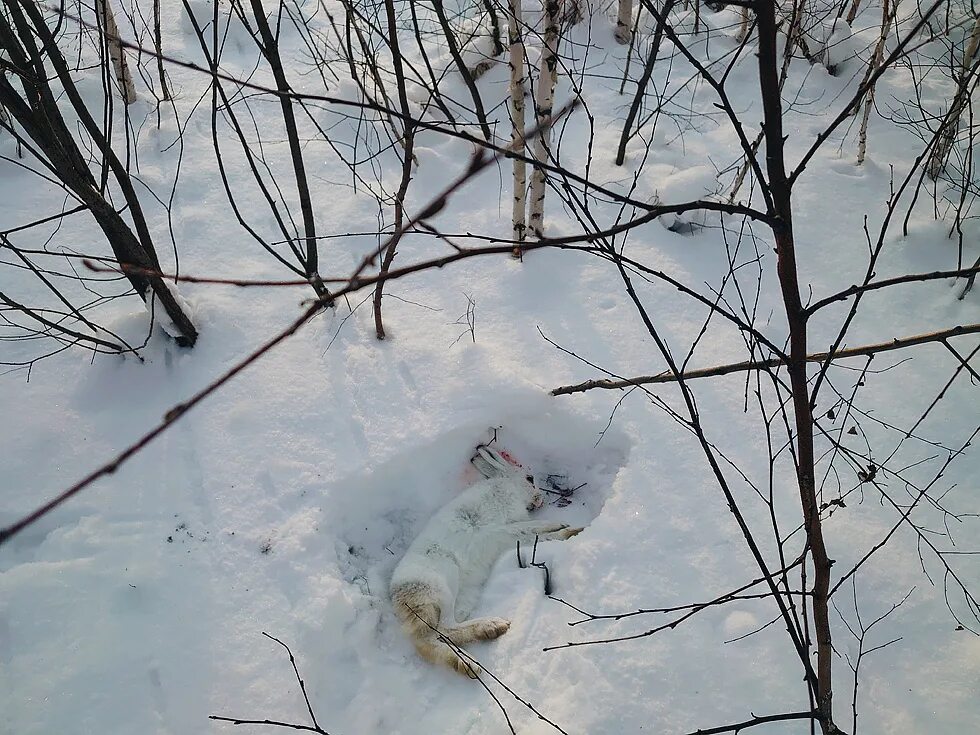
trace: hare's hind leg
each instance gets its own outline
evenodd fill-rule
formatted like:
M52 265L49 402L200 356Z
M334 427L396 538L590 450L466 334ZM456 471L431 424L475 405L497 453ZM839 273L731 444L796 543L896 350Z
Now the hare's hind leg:
M394 590L391 595L394 611L421 657L432 663L446 665L460 673L475 679L481 671L475 663L468 662L457 650L461 641L457 641L451 630L444 630L440 624L442 616L441 608L431 588L423 583L409 583Z
M570 527L566 524L555 522L527 521L519 521L508 525L507 530L518 539L533 539L537 537L543 540L565 540L580 533L585 528L577 527Z
M581 533L584 529L584 527L567 527L551 532L547 533L541 536L542 539L547 540L566 540Z
M447 629L444 634L456 645L462 645L479 640L493 640L506 633L511 624L507 619L493 617L484 617L469 620Z
M405 629L413 639L425 638L437 634L442 614L438 596L430 585L420 582L410 582L391 590L391 599L395 613Z

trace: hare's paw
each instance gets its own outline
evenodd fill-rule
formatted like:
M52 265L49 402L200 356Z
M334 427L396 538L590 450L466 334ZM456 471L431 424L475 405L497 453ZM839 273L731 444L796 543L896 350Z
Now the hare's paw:
M511 624L509 620L495 617L486 617L473 619L460 623L444 632L445 634L455 645L460 646L476 640L492 640L506 633Z
M501 618L491 617L479 619L479 624L476 628L475 633L476 638L480 640L492 640L498 638L508 631L512 621Z
M544 494L539 491L533 494L528 502L527 509L530 512L541 508L544 504Z

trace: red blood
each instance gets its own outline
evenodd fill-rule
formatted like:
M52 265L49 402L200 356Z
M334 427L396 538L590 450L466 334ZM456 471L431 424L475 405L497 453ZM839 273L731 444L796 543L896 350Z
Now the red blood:
M501 450L500 455L508 462L513 465L517 467L522 467L522 465L511 455L508 452Z

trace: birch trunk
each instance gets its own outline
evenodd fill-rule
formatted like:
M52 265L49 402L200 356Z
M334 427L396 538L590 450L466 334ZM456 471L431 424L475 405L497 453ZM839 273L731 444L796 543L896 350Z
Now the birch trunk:
M543 206L545 194L545 171L540 164L546 162L549 156L551 128L548 123L552 114L554 93L557 79L557 47L558 43L560 0L544 0L544 44L539 71L538 86L535 101L535 120L539 130L535 137L533 154L536 161L531 177L530 188L530 211L529 222L532 233L538 239L543 238Z
M889 0L882 0L882 18L881 33L869 66L868 74L872 76L882 62L885 44L890 28L892 15ZM859 140L857 160L857 165L862 165L865 159L867 146L867 129L871 110L874 104L875 87L873 84L868 91L864 106L862 120L859 132Z
M616 27L614 35L616 41L621 44L625 45L631 40L631 24L633 12L633 4L632 0L618 0L618 10Z
M749 29L749 11L748 7L743 7L741 10L741 18L739 30L736 36L736 42L741 43L746 39Z
M959 119L963 112L969 99L969 90L971 73L980 39L980 16L978 16L975 23L963 54L959 83L949 111L942 124L938 133L938 138L927 163L926 171L930 178L936 179L944 168L947 158L953 146L959 126Z
M512 131L512 150L518 156L525 156L525 81L524 48L521 25L522 21L522 0L509 0L509 47L510 87ZM526 236L527 184L526 163L522 158L514 157L513 162L513 208L512 212L513 232L513 240L517 243L524 243ZM514 252L515 257L520 257L522 251L520 245L515 245Z
M102 29L106 39L109 55L114 71L117 83L124 103L128 105L136 101L136 91L130 71L126 60L125 53L111 6L110 0L96 0L95 6L102 23Z

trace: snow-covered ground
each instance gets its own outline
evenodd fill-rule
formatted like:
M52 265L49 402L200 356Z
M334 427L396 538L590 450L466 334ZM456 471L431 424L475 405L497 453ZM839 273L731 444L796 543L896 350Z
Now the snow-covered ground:
M384 305L388 340L377 342L367 292L344 299L202 403L124 466L0 547L0 733L223 733L246 728L208 720L209 714L307 723L305 704L284 651L264 631L291 645L321 726L333 735L495 734L508 731L503 714L481 685L419 661L391 614L385 578L428 517L471 480L467 459L492 433L540 477L555 473L576 490L570 505L550 503L541 515L588 527L578 537L537 549L552 572L555 596L596 615L708 601L759 575L694 437L639 393L600 391L553 399L550 388L601 375L543 340L542 336L619 375L651 374L666 368L610 263L588 254L543 250L524 258L480 257L388 284ZM639 633L669 620L660 614L567 626L583 616L544 594L541 570L518 567L515 550L499 561L479 609L514 621L508 634L471 652L498 679L485 680L521 734L557 731L502 688L503 683L566 733L677 733L807 707L800 666L780 623L732 643L776 616L772 600L742 600L702 612L676 628L633 641L541 651L546 646ZM294 319L311 290L180 284L202 336L191 351L154 332L138 360L68 351L0 378L0 526L7 524L111 458L158 422L168 409L207 384ZM922 572L915 536L903 527L858 575L856 599L866 623L913 594L869 636L866 648L903 638L862 661L858 722L862 733L969 733L980 728L980 639L958 627L945 606L942 569L927 551ZM290 275L243 233L220 186L211 138L207 77L170 66L183 147L173 111L163 108L159 130L148 94L132 107L140 179L172 202L173 228L183 274L278 279ZM854 166L855 132L821 150L794 192L801 277L818 299L861 280L868 262L861 221L877 232L893 166L900 179L917 151L912 133L873 115L868 162ZM674 203L719 190L715 170L737 159L735 136L723 119L695 119L682 136L663 118L650 145L634 139L625 169L612 164L627 98L616 93L626 48L613 44L611 15L600 10L576 31L578 68L590 68L588 99L596 121L591 177L625 191L642 162L635 197ZM978 290L958 302L958 284L935 281L869 294L846 342L857 345L976 321ZM891 426L909 427L941 390L957 365L941 344L874 359L874 369L912 360L866 377L859 406ZM732 463L765 488L769 454L751 394L746 412L744 374L693 383L708 437ZM655 221L631 233L626 253L709 295L729 270L721 231L710 227L685 237ZM375 199L349 192L350 174L321 140L305 148L321 234L377 230ZM510 170L501 164L468 183L433 221L446 232L509 236ZM833 78L822 68L794 61L785 96L812 102L787 118L789 157L794 161L832 116L861 68ZM887 533L899 517L868 485L825 523L830 554L845 570ZM890 233L878 277L956 267L956 244L923 207L912 217L908 237ZM14 144L0 135L0 229L58 211L61 194L12 162ZM708 310L663 283L636 285L666 339L682 355L701 329ZM466 166L468 143L422 132L408 208L420 205ZM976 427L977 388L964 372L916 434L955 447ZM104 238L85 213L16 237L20 245L104 253ZM786 332L770 244L760 230L759 328L780 344ZM959 513L978 512L977 455L968 452L951 463L936 488ZM291 182L278 102L255 96L248 101L258 129L269 131L264 154L286 188ZM271 219L230 134L223 146L239 206L268 235ZM738 332L715 319L689 363L695 368L746 359ZM321 273L345 276L377 240L352 236L322 242ZM104 306L100 320L136 344L145 336L147 313L133 296ZM910 438L893 460L894 470L937 456L905 474L925 485L946 458L945 449ZM202 60L178 3L165 4L164 43L175 57ZM733 70L728 88L745 120L761 119L752 56ZM801 517L791 469L783 460L775 468L776 510L785 531ZM902 434L864 419L859 434L841 436L854 448L886 457ZM575 112L563 134L562 162L581 172L588 157L586 117ZM734 11L704 12L712 54L734 49ZM249 74L257 56L246 35L231 32L222 64L231 75ZM766 537L769 511L733 470L733 486L750 522ZM414 234L400 244L396 266L447 252L445 244ZM828 308L812 325L814 350L829 346L848 304ZM44 293L32 275L3 266L3 288L27 301ZM851 673L842 657L836 667L838 711L850 726ZM167 214L147 195L149 220L169 268ZM507 71L501 64L478 82L487 99L505 99ZM966 551L977 537L978 518L949 519L954 540ZM974 591L980 587L980 564L966 555L947 557ZM578 232L550 193L547 218L552 234ZM904 76L886 75L877 99L908 98ZM809 724L787 722L757 727L753 733L809 733ZM836 649L853 656L856 645L834 612ZM304 46L284 25L283 55L299 60ZM849 394L859 373L834 369L835 388ZM874 39L877 8L869 8L854 25ZM915 512L922 523L942 529L942 514L926 505ZM82 90L98 105L102 82L93 70ZM392 189L399 173L394 153L380 161ZM32 345L3 344L4 360L22 359ZM681 405L675 386L653 386L664 402ZM854 621L852 592L841 589L840 613ZM446 93L466 99L461 79L448 75ZM463 320L470 298L476 303L473 337ZM976 225L970 221L967 258L976 259ZM740 263L757 247L745 239ZM896 498L902 483L884 478ZM252 81L272 79L263 66ZM352 84L329 93L352 96Z

